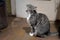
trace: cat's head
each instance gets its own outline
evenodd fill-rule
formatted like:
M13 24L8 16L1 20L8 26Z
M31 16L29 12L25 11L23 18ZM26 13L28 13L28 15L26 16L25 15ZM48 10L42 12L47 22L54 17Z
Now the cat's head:
M30 4L26 5L27 7L26 13L27 12L29 14L37 13L36 10L37 7L34 6Z

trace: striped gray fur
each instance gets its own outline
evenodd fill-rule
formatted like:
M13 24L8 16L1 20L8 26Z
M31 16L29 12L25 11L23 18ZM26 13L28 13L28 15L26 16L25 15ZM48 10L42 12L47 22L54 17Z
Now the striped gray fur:
M51 33L50 30L50 24L49 20L46 15L41 13L37 13L35 9L36 7L30 4L28 4L27 7L27 13L30 14L29 20L29 24L31 27L31 29L34 34L35 35L42 36L48 34L46 35L51 35L56 34L58 33Z

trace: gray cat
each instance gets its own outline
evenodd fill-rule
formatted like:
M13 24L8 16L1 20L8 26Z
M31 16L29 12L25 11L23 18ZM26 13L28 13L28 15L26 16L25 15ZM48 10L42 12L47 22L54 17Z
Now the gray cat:
M30 31L29 35L32 36L45 37L47 35L49 35L50 31L50 25L49 20L45 14L39 13L36 12L36 7L30 4L27 5L27 10L26 11L28 14L27 21L31 27L31 33Z

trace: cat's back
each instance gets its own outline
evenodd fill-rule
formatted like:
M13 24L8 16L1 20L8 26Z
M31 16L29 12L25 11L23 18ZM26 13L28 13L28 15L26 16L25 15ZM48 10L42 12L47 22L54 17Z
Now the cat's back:
M38 19L42 20L40 19L44 20L43 19L48 21L49 20L47 16L45 14L41 13L37 13L37 19Z
M45 14L41 13L37 13L37 16L40 17L47 17Z
M43 33L47 32L50 28L50 24L48 19L47 16L41 13L38 13L37 16L37 21L39 24L37 27L38 33L42 34Z

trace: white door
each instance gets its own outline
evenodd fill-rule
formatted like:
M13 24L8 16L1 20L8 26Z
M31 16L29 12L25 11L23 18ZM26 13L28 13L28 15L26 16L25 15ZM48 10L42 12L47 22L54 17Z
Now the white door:
M11 7L12 15L16 15L16 0L11 0Z

